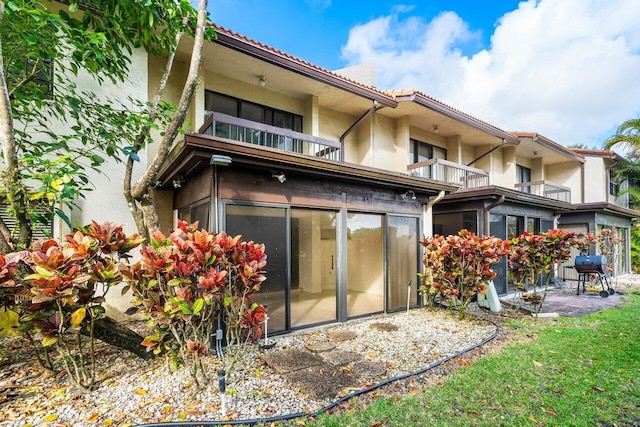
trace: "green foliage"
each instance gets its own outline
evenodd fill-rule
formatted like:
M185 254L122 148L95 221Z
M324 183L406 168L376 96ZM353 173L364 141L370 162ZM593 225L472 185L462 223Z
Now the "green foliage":
M147 127L155 128L165 126L174 110L172 106L161 104L158 109L157 123L147 124L147 100L114 100L77 87L75 82L80 74L94 78L97 87L106 81L121 83L128 78L133 48L141 48L153 54L175 51L178 33L194 34L197 12L188 1L158 0L141 2L133 0L102 1L98 0L82 1L72 0L67 4L36 0L8 1L0 20L0 37L3 68L0 83L10 99L18 174L6 170L0 171L0 194L11 206L14 213L26 213L26 220L16 214L20 226L8 240L19 241L26 247L24 236L14 236L33 227L33 223L49 223L56 213L72 227L60 206L74 206L74 201L92 189L88 176L90 170L100 171L107 157L119 161L131 158L138 161L135 147L143 147L151 141ZM206 30L206 39L214 37L213 27Z
M615 166L616 178L621 181L625 179L628 183L628 189L623 192L630 196L630 203L631 207L637 207L640 199L640 118L633 118L626 121L619 126L615 134L606 140L604 144L604 148L609 149L619 146L626 149L628 153L627 158L617 162Z
M31 250L0 256L0 304L20 312L20 330L29 337L42 364L50 369L54 367L49 357L51 348L59 353L65 370L79 386L89 389L95 385L94 340L93 328L95 320L104 315L103 303L110 288L123 280L118 265L120 260L128 257L128 252L143 241L136 235L126 236L121 227L110 223L100 225L95 222L65 237L65 242L60 243L54 240L38 241Z
M447 237L437 235L425 238L421 243L424 248L423 264L427 273L421 275L422 283L420 289L421 293L429 295L431 299L438 298L448 304L451 310L457 309L459 318L464 318L467 306L477 294L484 295L488 288L488 282L495 277L495 273L490 269L491 265L498 262L500 258L508 253L508 242L492 237L482 238L467 230L462 230L456 235L451 235Z
M636 224L631 227L630 232L631 237L630 239L631 253L631 257L632 269L635 273L640 271L640 225Z
M525 300L535 305L538 311L541 307L542 303L545 299L551 271L553 266L570 258L572 248L578 248L581 252L587 251L594 238L590 233L580 234L559 229L553 229L538 235L526 232L517 237L511 239L511 246L508 264L510 278L515 283L516 289L520 292L524 292L530 288L534 289L532 293L523 295ZM544 284L544 291L542 295L538 294L536 285L540 277L545 272L547 279Z
M597 236L597 242L599 247L600 253L606 257L607 263L605 267L607 272L615 275L615 271L620 251L620 245L622 241L618 234L616 226L612 228L603 228Z
M265 279L263 268L266 263L264 245L241 241L240 236L232 237L223 232L217 234L197 229L197 223L190 225L180 220L176 229L167 236L156 230L149 245L141 250L142 259L123 273L135 297L134 304L140 313L147 317L152 332L143 342L149 351L160 352L167 351L174 356L180 352L184 358L190 360L193 377L198 384L207 382L209 378L200 360L205 353L212 333L219 318L226 323L227 356L225 360L227 372L231 370L242 354L248 341L261 335L266 313L265 308L252 302L252 297Z
M626 121L619 126L615 134L605 141L604 148L610 149L617 145L621 145L636 153L640 152L640 118L633 118Z

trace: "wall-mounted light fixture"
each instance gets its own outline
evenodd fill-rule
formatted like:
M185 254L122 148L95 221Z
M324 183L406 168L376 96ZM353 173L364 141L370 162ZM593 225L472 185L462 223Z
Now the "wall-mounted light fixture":
M224 155L222 155L214 154L213 156L212 154L210 161L210 165L214 165L227 166L232 163L232 158L228 156Z
M439 133L439 129L438 125L434 125L433 128L433 132L435 133Z
M185 177L181 176L179 178L172 181L172 182L174 189L179 189L185 181Z
M260 87L265 87L266 85L266 79L264 75L260 76L259 77L258 83Z
M280 183L284 183L286 181L286 177L284 173L279 171L273 171L272 173L272 177L277 179Z
M416 200L416 196L414 191L410 190L402 194L401 195L402 198L405 199L410 196L411 200Z

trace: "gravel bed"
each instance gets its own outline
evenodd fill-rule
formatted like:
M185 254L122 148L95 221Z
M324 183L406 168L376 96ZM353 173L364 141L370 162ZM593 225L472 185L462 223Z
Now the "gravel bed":
M227 380L226 413L222 414L222 404L218 387L216 373L223 365L213 354L202 359L212 379L209 385L199 388L194 384L188 368L182 365L177 371L163 358L146 362L105 344L99 344L99 385L91 392L80 391L61 374L55 375L41 369L25 350L26 343L18 338L0 340L0 347L5 352L0 370L0 425L13 427L30 425L81 426L109 425L120 426L173 421L260 419L296 413L310 413L325 407L339 398L389 378L419 370L484 340L494 334L496 327L491 323L470 318L460 322L445 311L418 309L409 312L357 320L335 326L314 329L295 334L268 338L273 347L262 351L256 344L250 347ZM345 358L345 373L351 368L349 355L357 355L363 362L376 362L376 366L385 368L384 376L360 382L324 399L311 399L303 389L289 382L264 362L267 355L290 349L309 351L309 347L316 349L331 348L325 353L338 359ZM313 353L322 356L323 352Z

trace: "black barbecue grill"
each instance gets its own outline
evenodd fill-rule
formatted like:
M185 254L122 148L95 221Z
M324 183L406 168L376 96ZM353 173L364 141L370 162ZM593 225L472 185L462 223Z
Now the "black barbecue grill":
M610 287L607 275L605 271L605 267L607 263L606 257L603 255L582 255L575 258L574 266L579 275L578 280L577 295L580 295L580 286L582 283L582 292L585 293L586 283L587 279L595 275L602 288L599 294L601 297L605 298L615 293L614 289Z

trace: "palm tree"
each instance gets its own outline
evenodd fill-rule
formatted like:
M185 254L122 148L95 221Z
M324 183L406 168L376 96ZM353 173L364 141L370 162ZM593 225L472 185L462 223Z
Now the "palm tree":
M626 121L619 126L615 135L612 136L605 141L604 148L606 149L610 149L614 146L620 144L625 147L630 149L636 155L640 154L640 118L634 118Z

